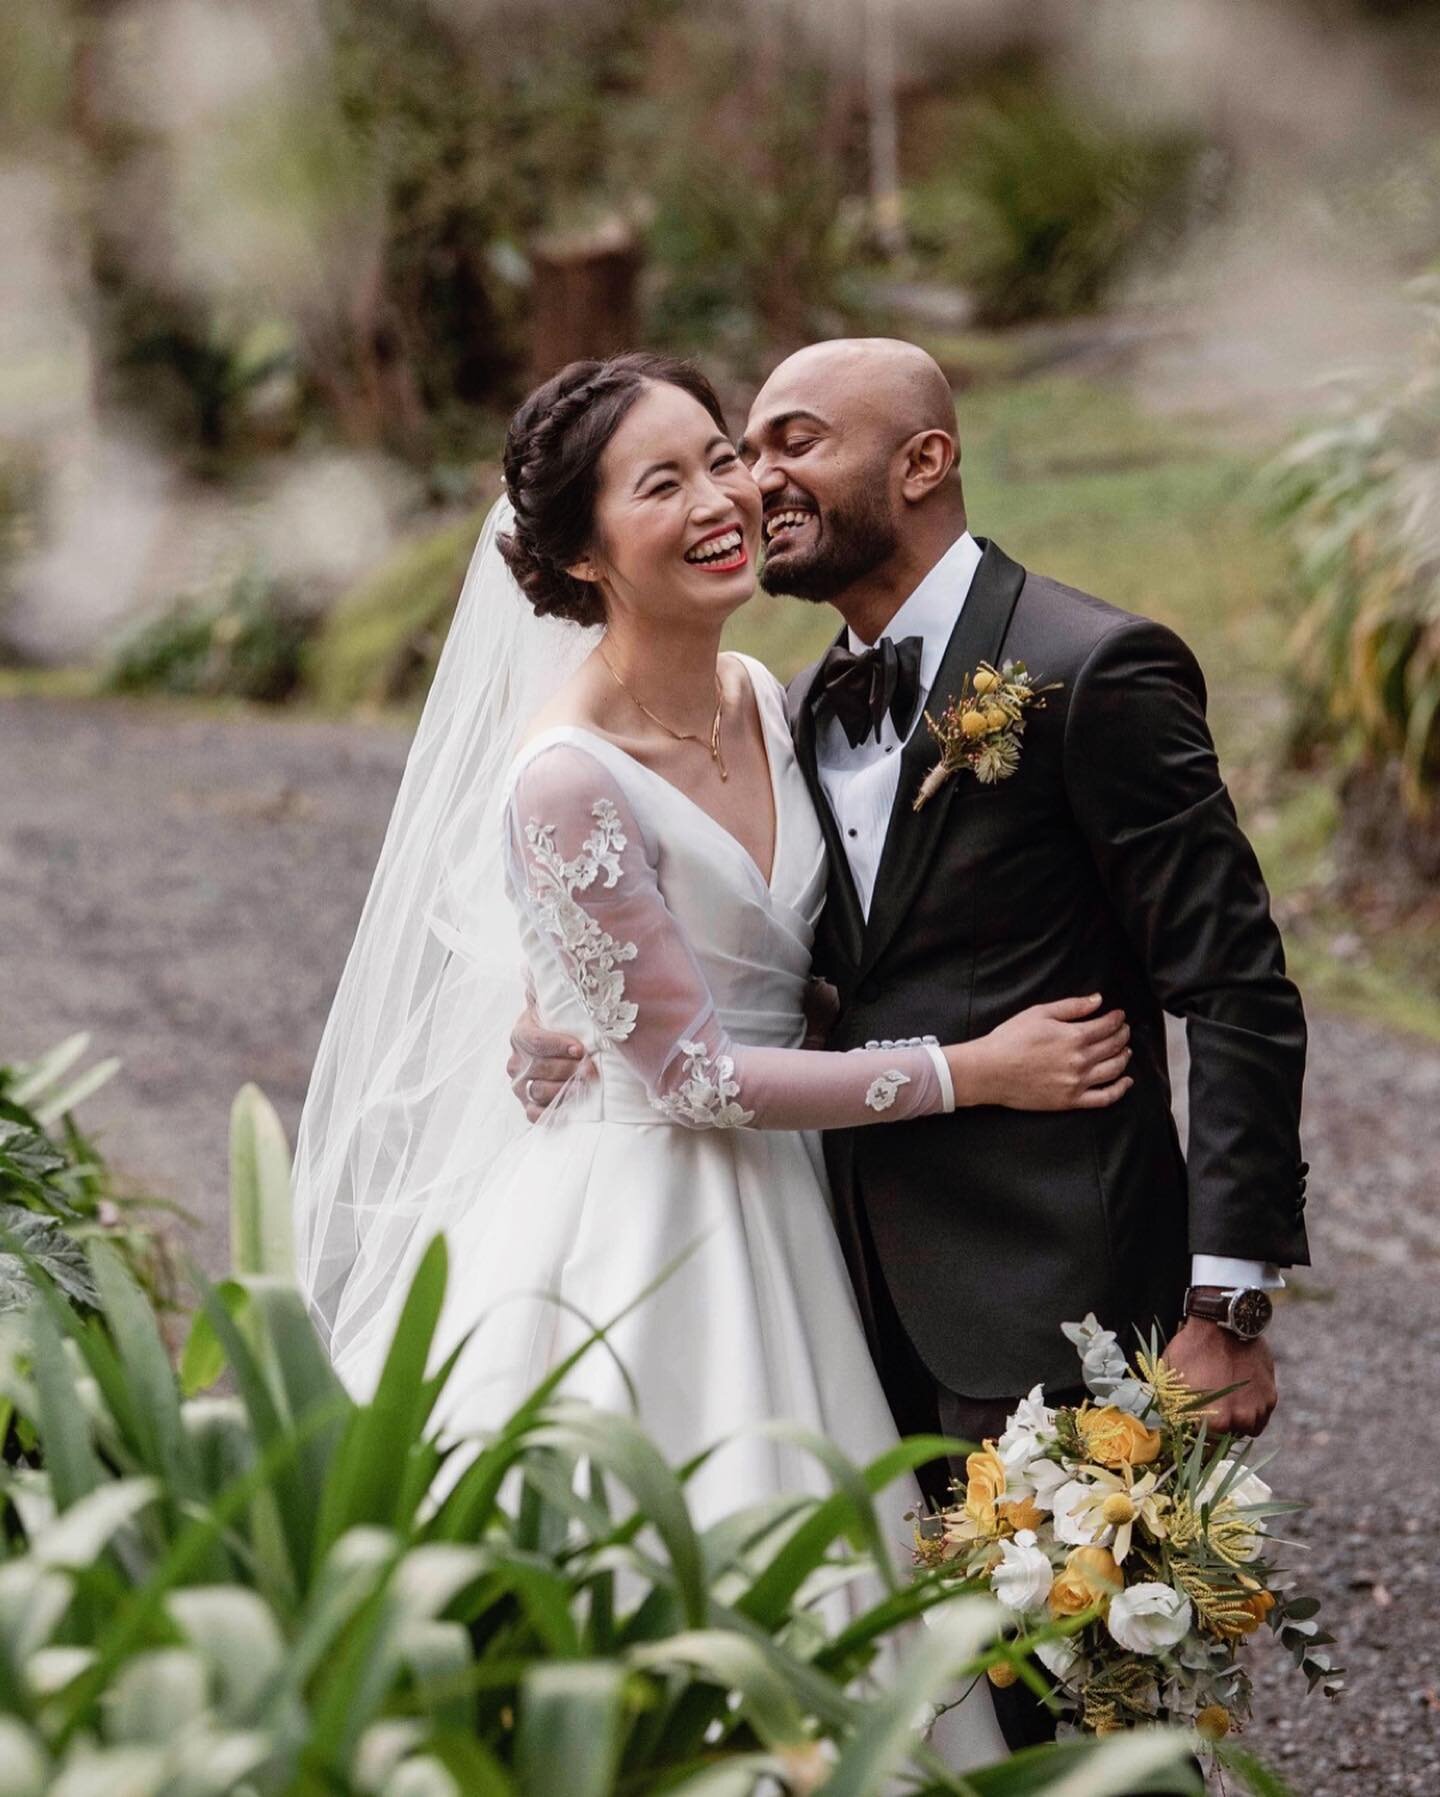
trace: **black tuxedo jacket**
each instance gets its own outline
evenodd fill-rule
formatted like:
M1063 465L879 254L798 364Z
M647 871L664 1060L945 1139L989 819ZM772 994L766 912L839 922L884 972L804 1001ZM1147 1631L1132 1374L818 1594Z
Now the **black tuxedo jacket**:
M1174 1327L1194 1251L1288 1264L1307 1263L1299 1124L1306 1031L1257 862L1222 781L1205 716L1205 683L1193 655L1169 629L1027 571L982 539L983 556L926 705L938 714L980 661L1024 660L1036 681L1063 683L1028 719L1017 773L989 787L962 769L916 814L912 799L939 752L922 721L903 752L899 786L867 922L816 770L813 665L790 685L791 727L830 850L830 888L816 943L816 966L841 992L833 1048L930 1032L946 1043L976 1038L1028 1005L1094 992L1129 1014L1133 1089L1109 1110L1035 1113L988 1106L898 1125L827 1134L824 1145L841 1238L869 1324L878 1279L928 1370L950 1390L981 1399L1076 1383L1076 1360L1058 1325L1092 1310L1132 1348L1134 1327ZM1186 1019L1191 1060L1188 1172L1172 1118L1162 1014Z

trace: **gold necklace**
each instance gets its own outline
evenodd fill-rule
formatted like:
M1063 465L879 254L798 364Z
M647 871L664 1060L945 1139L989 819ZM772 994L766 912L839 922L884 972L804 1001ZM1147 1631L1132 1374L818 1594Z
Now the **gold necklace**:
M596 649L599 657L614 681L641 712L676 741L702 742L702 738L695 733L677 731L667 724L644 704L617 672L602 649ZM728 773L723 754L722 738L723 694L717 670L715 675L716 709L711 729L708 751L719 772L722 781L728 781Z

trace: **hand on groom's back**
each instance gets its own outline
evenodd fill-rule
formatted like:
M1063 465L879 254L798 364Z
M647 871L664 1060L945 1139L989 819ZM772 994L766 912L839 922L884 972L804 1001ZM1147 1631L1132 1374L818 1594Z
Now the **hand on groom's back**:
M533 1010L528 1007L515 1022L511 1037L511 1053L507 1063L507 1076L530 1122L535 1123L560 1094L571 1078L583 1071L584 1047L577 1039L545 1030Z
M1246 1342L1216 1323L1195 1316L1185 1320L1165 1349L1164 1359L1196 1391L1229 1391L1209 1406L1205 1414L1212 1432L1253 1438L1264 1429L1278 1403L1274 1361L1268 1342L1262 1337Z

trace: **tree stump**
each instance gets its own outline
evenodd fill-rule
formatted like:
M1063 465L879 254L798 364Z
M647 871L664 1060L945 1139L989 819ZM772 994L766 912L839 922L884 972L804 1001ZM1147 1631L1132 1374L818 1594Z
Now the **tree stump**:
M610 219L586 233L552 234L534 240L531 246L532 292L531 358L533 379L539 383L572 360L605 356L637 347L637 292L643 252L632 228L622 220Z

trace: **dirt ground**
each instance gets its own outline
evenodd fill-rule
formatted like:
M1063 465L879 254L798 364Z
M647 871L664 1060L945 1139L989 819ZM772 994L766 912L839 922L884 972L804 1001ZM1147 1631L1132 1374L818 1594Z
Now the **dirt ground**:
M183 708L13 699L0 702L0 1056L28 1057L75 1029L93 1032L95 1055L122 1054L125 1070L84 1111L113 1160L138 1182L189 1204L200 1218L189 1249L213 1273L226 1265L225 1162L228 1104L242 1080L258 1081L293 1131L326 1008L348 947L405 756L406 734L386 725L220 717ZM1309 1496L1313 1508L1292 1527L1307 1580L1324 1595L1351 1685L1339 1704L1305 1700L1277 1655L1258 1653L1261 1694L1253 1741L1306 1797L1440 1794L1440 1442L1429 1434L1440 1384L1440 1048L1338 1017L1315 1015L1305 1121L1315 1267L1294 1279L1275 1331L1283 1403L1265 1443L1279 1453L1267 1476L1284 1494Z

